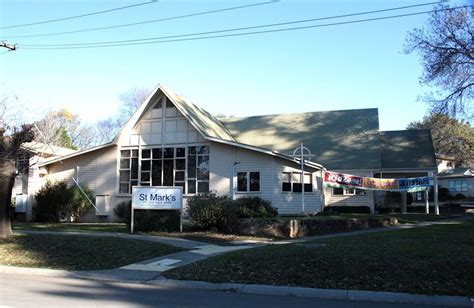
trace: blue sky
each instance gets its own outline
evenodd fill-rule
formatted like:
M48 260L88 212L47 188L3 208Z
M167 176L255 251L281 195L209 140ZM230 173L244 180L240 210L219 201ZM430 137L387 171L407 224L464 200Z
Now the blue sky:
M428 1L335 1L285 0L232 11L130 27L66 35L28 38L14 36L66 31L136 22L250 4L267 2L263 0L230 1L204 0L190 1L160 0L155 3L109 13L34 26L0 29L0 40L7 38L9 43L18 43L18 51L0 54L0 91L16 94L27 106L24 117L33 120L50 110L64 107L80 115L84 122L91 122L118 114L119 94L133 87L153 87L158 83L162 83L182 94L211 113L237 116L363 108L379 108L381 130L404 129L409 122L422 119L427 106L416 98L431 89L419 84L422 68L417 54L404 54L404 44L408 30L425 25L428 14L387 20L258 35L143 45L134 45L106 48L54 50L40 50L26 49L26 45L98 42L165 36L330 16L432 2ZM0 27L65 17L147 2L143 0L130 1L54 0L34 1L0 0ZM310 25L431 10L432 5L407 10L304 24Z

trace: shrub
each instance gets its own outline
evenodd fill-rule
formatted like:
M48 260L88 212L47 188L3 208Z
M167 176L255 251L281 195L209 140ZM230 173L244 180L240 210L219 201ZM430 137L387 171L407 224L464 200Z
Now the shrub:
M272 207L270 202L266 200L259 197L244 197L236 200L235 202L238 208L238 218L272 218L277 216L278 212L276 208Z
M212 193L207 195L198 195L191 197L188 201L188 212L192 225L197 228L203 230L217 229L218 231L225 232L231 232L234 227L238 224L238 209L235 202L233 202L228 196L217 196Z
M173 210L134 210L134 231L141 231L145 232L156 231L175 231L179 230L180 219L180 215L179 211ZM130 230L131 218L131 201L125 201L116 205L114 209L115 215L127 224L129 230Z
M459 193L455 195L454 198L456 200L461 200L466 198L467 197L463 194Z
M70 187L64 181L53 183L55 182L48 181L38 192L35 197L37 203L35 209L35 220L39 222L59 222L60 214L65 213L71 215L75 218L79 217L81 213L91 208L90 203L78 187L74 186ZM81 186L83 190L91 201L94 197L93 192L85 186Z
M71 186L70 188L72 196L65 211L72 214L76 219L79 218L82 213L92 208L92 206L89 200L92 201L94 200L94 192L84 185L81 185L81 190L76 186ZM83 194L86 193L87 197Z
M35 210L36 218L35 216L36 221L41 222L59 222L59 214L67 208L69 203L72 198L73 193L67 186L66 182L59 182L55 183L48 181L38 192L35 196L36 202L37 202Z
M121 202L114 207L114 212L117 217L123 222L125 222L128 224L130 223L131 213L131 201L124 201L122 202Z

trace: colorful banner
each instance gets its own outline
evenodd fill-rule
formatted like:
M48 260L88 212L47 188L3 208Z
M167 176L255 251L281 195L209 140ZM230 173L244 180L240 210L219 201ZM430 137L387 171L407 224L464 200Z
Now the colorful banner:
M423 191L432 186L431 180L429 177L407 178L390 179L372 178L339 173L330 171L326 171L324 175L324 185L330 187L349 188L355 188L367 190L374 190L397 191L410 192Z

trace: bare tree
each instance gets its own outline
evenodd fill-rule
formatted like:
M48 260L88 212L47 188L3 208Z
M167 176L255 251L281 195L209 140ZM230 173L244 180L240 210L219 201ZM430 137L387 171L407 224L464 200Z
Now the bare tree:
M11 201L12 191L17 173L16 165L16 161L22 153L20 147L22 143L32 141L34 137L34 133L31 126L27 125L17 126L13 123L17 121L16 117L9 117L15 114L13 104L8 104L9 100L6 96L5 98L0 99L0 238L4 238L12 236L10 220Z
M474 32L474 7L451 8L439 5L432 13L426 27L409 32L406 47L408 53L416 51L421 55L424 71L420 83L437 86L438 92L425 95L424 100L429 103L433 112L447 114L453 116L472 117L472 100L474 96L474 46L473 42Z
M107 119L98 121L96 125L97 138L98 138L100 144L104 143L109 142L116 136L122 125L122 123L117 119L109 118Z
M132 88L120 94L119 98L121 101L121 106L120 113L121 111L120 119L121 127L129 119L146 99L150 93L150 90L146 88L142 88L136 87L137 88Z

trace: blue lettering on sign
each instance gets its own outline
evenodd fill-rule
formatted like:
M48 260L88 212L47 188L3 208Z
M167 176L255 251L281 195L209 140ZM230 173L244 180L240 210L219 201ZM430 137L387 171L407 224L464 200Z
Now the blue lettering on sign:
M175 195L165 194L166 195L154 194L150 194L150 201L167 202L174 202L177 200ZM146 195L144 200L146 201ZM139 200L143 201L142 199ZM140 196L141 198L141 195Z
M147 201L147 197L146 194L139 194L139 200L142 201Z

